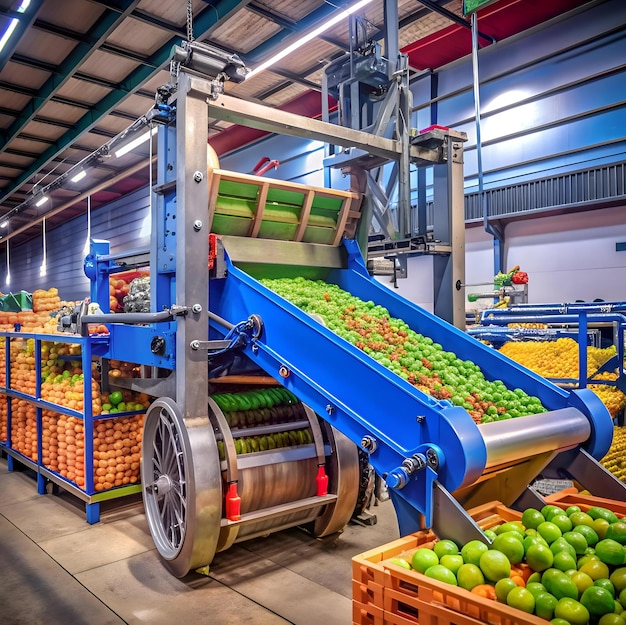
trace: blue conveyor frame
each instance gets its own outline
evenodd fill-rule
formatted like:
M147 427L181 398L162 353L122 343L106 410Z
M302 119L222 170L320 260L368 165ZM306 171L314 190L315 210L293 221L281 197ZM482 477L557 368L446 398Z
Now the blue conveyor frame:
M281 383L360 447L365 440L375 445L369 459L377 472L393 484L405 460L433 449L441 464L435 471L429 466L413 474L404 487L390 488L403 534L420 529L420 518L410 510L424 514L427 522L432 519L432 485L435 478L449 492L472 484L482 475L487 459L487 451L480 430L489 424L477 426L466 410L425 394L337 335L297 307L271 291L248 273L235 266L227 259L227 278L210 281L210 306L212 312L233 324L254 314L263 319L263 331L260 337L249 341L246 351L251 360ZM550 412L571 407L583 413L591 423L591 435L583 446L592 457L600 458L608 451L612 438L612 422L604 405L590 390L564 391L381 285L369 276L356 242L345 240L348 262L346 269L330 269L324 279L366 301L370 300L386 308L392 316L403 320L415 331L428 336L447 350L478 365L488 380L503 380L507 388L518 388L538 397ZM225 336L226 330L217 324L211 327L215 336Z

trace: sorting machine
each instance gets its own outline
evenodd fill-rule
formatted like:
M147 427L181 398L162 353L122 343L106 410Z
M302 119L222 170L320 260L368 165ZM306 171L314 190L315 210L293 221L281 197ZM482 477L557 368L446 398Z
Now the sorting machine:
M91 298L108 310L109 275L149 261L152 313L86 314L77 324L109 323L110 335L104 357L143 364L141 378L115 380L115 384L150 393L155 399L147 413L143 438L142 484L145 509L152 536L167 568L178 577L209 565L217 552L237 541L304 524L318 537L338 532L351 518L359 486L359 449L387 484L403 535L431 525L439 535L461 541L484 536L463 508L495 498L510 504L541 502L528 485L538 473L571 476L600 494L626 500L624 486L594 460L606 454L612 439L612 420L600 400L588 389L566 392L498 354L455 327L395 294L370 276L355 235L360 217L360 192L313 187L221 170L206 140L209 116L368 150L379 159L399 158L397 142L235 100L215 91L215 82L182 65L175 90L160 105L165 119L158 134L158 180L153 193L151 250L112 255L106 241L94 241L84 267L91 281ZM425 394L328 329L324 324L260 284L260 278L298 276L334 283L362 300L371 300L462 359L474 361L488 378L537 396L550 412L477 426L466 410ZM463 210L462 142L454 132L440 133L426 145L411 145L410 157L415 164L441 166L447 171L450 201ZM252 401L223 398L250 397L260 388L282 388L273 394L276 406L283 396L294 417L289 423L233 421L231 408L250 409ZM296 444L237 454L243 438L286 431L308 430L310 436L295 437Z

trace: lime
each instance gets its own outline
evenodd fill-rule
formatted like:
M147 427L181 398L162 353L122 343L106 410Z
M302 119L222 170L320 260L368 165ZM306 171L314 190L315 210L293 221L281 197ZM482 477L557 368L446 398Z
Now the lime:
M541 572L532 572L530 576L528 577L527 582L527 586L531 583L541 583L541 580L542 576Z
M611 539L616 541L623 545L626 545L626 523L622 520L610 524L606 529L605 538Z
M542 544L548 546L546 542L541 536L537 535L527 535L523 541L524 548L526 552L531 545L536 544Z
M463 557L459 554L451 555L453 554L446 554L441 557L439 563L443 566L447 568L451 571L456 575L459 569L463 564Z
M618 614L607 614L602 616L598 621L598 625L626 625L626 621Z
M595 531L600 539L608 537L616 539L615 537L611 536L606 536L607 531L609 526L609 522L601 518L597 518L599 519L594 519L592 527Z
M618 518L615 513L608 509L603 507L597 506L592 506L586 513L594 519L601 518L607 520L611 524L617 522Z
M442 582L447 583L453 585L458 585L456 577L453 572L448 569L444 566L440 564L437 564L430 567L424 571L424 575Z
M587 525L591 527L593 526L593 518L584 512L580 511L581 512L575 512L570 515L570 519L572 522L573 526L580 525Z
M550 625L570 625L570 623L564 619L556 617L556 618L551 619L550 623L552 624Z
M563 619L570 625L587 625L590 617L588 610L580 603L572 598L564 597L558 601L555 610L555 616Z
M563 534L563 537L574 549L577 555L583 555L588 546L588 544L585 537L582 533L570 531Z
M560 552L564 551L569 554L576 558L577 554L575 548L563 537L561 537L556 540L550 545L550 549L555 555Z
M488 550L488 546L480 540L471 540L462 547L461 554L465 563L471 563L478 566L482 554Z
M547 592L544 585L542 583L538 582L527 582L526 587L535 597L537 594Z
M506 603L511 607L516 608L530 614L534 613L535 605L535 598L525 587L516 587L510 591L506 597Z
M621 605L624 605L626 602L626 589L622 589L619 594L619 596L618 598Z
M394 557L389 560L390 563L408 570L411 570L412 568L409 562L405 559L401 557Z
M566 551L561 551L554 555L553 563L552 566L564 572L570 570L576 570L576 559L571 554Z
M561 508L552 504L548 504L543 506L540 513L544 516L545 520L550 520L553 515L562 513L563 511Z
M115 391L111 393L109 397L109 401L112 405L117 406L123 400L123 396L121 392L122 391Z
M626 588L626 567L621 567L614 570L611 574L609 578L613 584L615 588L615 593L620 594L623 589Z
M569 506L565 511L565 513L569 516L571 516L572 513L581 511L580 507L576 505L571 505L573 506Z
M592 527L587 525L578 525L573 528L573 531L582 534L585 538L589 547L594 547L599 540L598 535Z
M495 538L497 535L494 531L490 529L487 529L483 531L484 535L486 536L488 540L492 542Z
M561 531L563 533L571 530L573 526L571 521L569 517L563 513L564 514L556 514L551 518L551 522L555 524Z
M588 554L581 556L579 556L577 565L579 570L583 565L590 561L599 561L599 559L597 555L596 557L595 552L592 554Z
M594 581L594 585L601 587L609 591L612 597L615 598L615 589L613 583L609 579L603 578Z
M485 581L483 573L477 565L469 563L465 563L457 570L457 577L458 585L466 590L470 590L478 585L484 584Z
M571 574L571 578L577 588L579 597L588 588L594 586L594 580L587 574L583 572L579 571L575 571Z
M549 545L553 542L558 538L562 536L562 533L558 526L553 523L549 521L545 521L537 527L537 531L546 541Z
M558 599L565 597L576 599L578 598L578 590L573 580L566 574L557 570L558 571L547 579L542 578L547 591L554 595Z
M486 579L493 582L497 582L500 578L510 577L511 567L510 562L505 554L495 549L491 549L486 551L480 556L479 565Z
M439 564L439 558L433 550L425 548L418 548L414 553L411 560L411 564L414 569L423 574L429 567Z
M543 571L550 568L553 564L554 556L552 552L548 546L538 543L539 544L534 544L529 547L526 552L526 561L533 571Z
M535 613L537 616L546 620L550 620L554 615L554 611L558 602L558 600L552 595L546 592L541 592L535 596Z
M618 542L610 538L606 538L596 543L595 548L596 554L600 559L603 562L610 565L617 566L624 564L624 547Z
M525 529L522 523L517 521L508 521L498 526L495 531L497 535L507 532L514 531L524 536Z
M495 585L495 591L497 600L503 603L506 603L507 596L512 590L518 587L515 581L509 577L510 578L503 578L497 581Z
M441 559L445 555L455 555L459 554L459 549L457 545L454 541L448 539L444 539L436 542L433 547L433 550L437 556Z
M490 548L500 551L506 555L510 562L510 563L515 564L522 562L524 555L524 546L521 535L514 531L509 531L497 535Z
M589 560L579 568L579 571L585 573L590 576L594 580L608 578L609 576L609 570L608 565L599 560Z
M580 598L580 603L585 606L591 615L596 616L600 616L614 611L615 605L614 599L608 590L597 586L592 586L584 591Z
M542 513L538 510L534 508L527 508L522 515L522 523L526 529L527 528L536 529L538 525L546 520Z

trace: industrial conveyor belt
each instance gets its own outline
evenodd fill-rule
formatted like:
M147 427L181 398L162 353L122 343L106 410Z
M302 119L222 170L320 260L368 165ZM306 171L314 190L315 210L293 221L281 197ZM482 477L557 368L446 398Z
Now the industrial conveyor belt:
M555 461L559 452L582 446L590 457L601 458L608 450L612 437L612 422L602 402L588 389L567 393L377 283L367 273L355 241L348 240L339 249L283 242L280 251L271 255L264 242L225 236L222 241L229 256L227 278L210 282L210 307L217 315L233 323L255 314L264 321L260 338L251 340L246 350L253 362L285 385L303 401L363 448L370 450L370 463L387 479L403 533L419 529L421 512L429 522L437 518L437 499L430 496L433 483L459 495L461 503L478 504L477 498L495 498L512 503L527 492L529 481ZM538 397L550 412L476 426L466 410L437 400L416 388L291 304L262 285L256 278L303 275L332 283L365 301L371 300L454 354L478 365L488 380L502 380L509 389L519 388ZM407 460L432 453L439 466L426 466L406 476ZM454 533L458 528L438 528L445 534ZM213 328L218 335L225 332L218 324Z

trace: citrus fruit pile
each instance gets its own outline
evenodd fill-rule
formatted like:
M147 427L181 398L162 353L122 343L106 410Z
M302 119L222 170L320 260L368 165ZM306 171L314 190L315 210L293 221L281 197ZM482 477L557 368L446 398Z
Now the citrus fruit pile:
M332 284L300 278L265 279L260 282L307 313L318 315L328 328L422 391L440 400L448 400L468 411L477 424L546 412L539 399L519 389L510 389L500 380L488 381L476 363L459 358L428 337L414 331L402 320L392 318L387 310L371 301L366 302Z
M597 506L590 507L585 513L579 506L570 506L565 510L549 503L540 510L531 508L524 510L521 521L507 521L484 531L492 544L473 540L460 547L451 540L437 540L432 546L422 545L417 550L391 558L389 562L463 589L551 621L555 625L626 625L626 621L622 615L626 602L626 520L620 519L610 510Z
M512 341L503 345L499 351L511 359L545 377L557 380L578 379L579 371L579 347L577 342L570 338L561 338L554 341ZM587 350L587 374L597 380L613 381L617 379L617 371L609 372L595 373L602 365L616 354L615 346L602 349L589 346ZM615 385L599 384L592 384L588 387L596 393L606 406L614 418L626 405L626 396Z
M626 482L626 427L615 426L612 443L610 449L601 461L602 465L619 479Z

